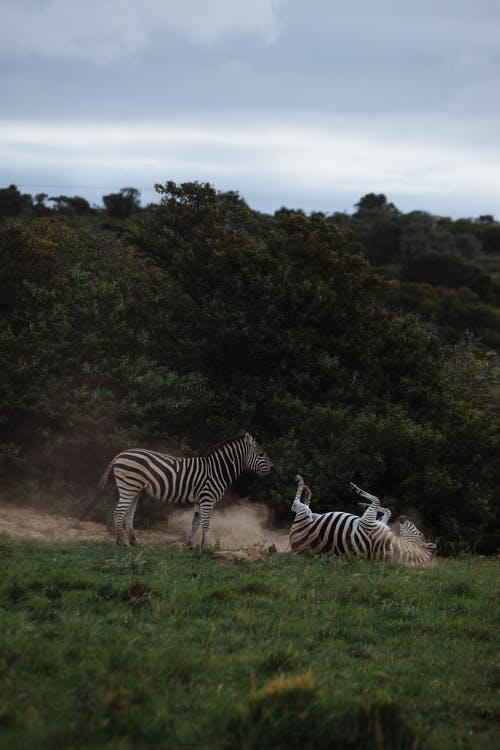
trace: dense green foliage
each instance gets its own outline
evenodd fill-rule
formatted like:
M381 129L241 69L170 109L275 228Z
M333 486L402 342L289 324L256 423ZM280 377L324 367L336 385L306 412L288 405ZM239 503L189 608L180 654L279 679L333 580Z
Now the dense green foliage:
M1 541L3 570L0 592L0 739L3 748L98 748L102 750L202 748L206 749L317 748L351 750L494 750L500 738L495 720L498 667L492 659L498 634L495 588L498 564L495 560L466 558L443 561L428 569L408 569L390 565L272 554L259 561L227 561L207 552L149 548L139 553L100 544L61 546L8 542Z
M271 484L253 488L288 514L293 476L300 472L312 486L314 509L354 508L347 486L351 480L382 497L395 513L416 506L429 536L440 539L442 552L470 548L491 553L497 546L494 494L497 482L498 420L492 405L496 396L485 376L494 358L473 339L466 352L458 334L472 321L490 347L498 334L497 279L469 262L480 246L492 258L499 225L485 216L474 229L419 216L403 216L381 196L365 196L353 217L280 210L271 218L252 212L235 193L220 194L209 185L168 183L157 187L161 201L140 211L137 192L132 187L106 197L106 214L60 195L51 211L39 195L34 203L11 188L0 191L0 213L7 217L0 226L0 370L0 458L13 481L23 477L47 484L66 481L85 493L114 453L135 443L164 450L199 451L242 428L259 431L277 469ZM400 263L400 279L387 283L366 261ZM408 311L430 306L448 340ZM439 287L430 286L428 277L439 270ZM455 345L454 356L448 357L444 342Z

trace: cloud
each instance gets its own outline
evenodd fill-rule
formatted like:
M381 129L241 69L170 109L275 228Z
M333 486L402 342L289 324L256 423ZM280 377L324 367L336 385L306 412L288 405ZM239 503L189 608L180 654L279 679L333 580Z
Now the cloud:
M181 122L176 125L154 124L34 125L18 122L0 123L0 162L3 166L0 181L22 183L24 174L43 174L79 186L100 184L133 185L140 189L169 179L210 181L218 189L235 189L245 196L259 190L274 195L275 207L287 203L307 210L313 198L318 202L310 208L336 210L329 197L339 189L357 198L370 191L383 192L393 200L397 196L458 199L465 193L476 195L479 212L492 212L491 203L500 204L497 165L499 161L498 145L487 142L479 152L464 145L458 132L453 133L445 119L438 128L436 121L395 132L388 120L374 120L366 131L366 120L337 118L315 124L271 122L251 125L186 124ZM268 206L253 206L262 210L274 210ZM79 189L69 194L86 194ZM423 207L414 204L407 209Z
M87 0L83 3L78 0L3 0L0 6L0 47L2 56L19 59L29 56L60 59L78 59L101 63L139 52L148 46L153 39L163 35L164 41L173 33L192 43L210 45L228 36L253 35L268 43L275 41L279 34L278 12L287 0L212 0L107 0Z
M148 8L152 18L156 18L164 30L173 30L192 41L211 44L226 36L245 34L257 35L267 42L274 42L279 34L278 9L286 4L287 0L220 0L176 0L170 1L146 0L144 5L142 0L138 0L139 6Z

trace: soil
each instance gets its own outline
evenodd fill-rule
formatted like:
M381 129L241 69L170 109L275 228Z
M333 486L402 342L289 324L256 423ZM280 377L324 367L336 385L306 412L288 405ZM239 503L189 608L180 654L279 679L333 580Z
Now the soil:
M226 508L216 509L212 517L210 540L215 547L215 554L225 559L259 559L271 549L283 552L288 548L288 534L286 530L274 530L268 526L268 509L259 503L249 504L242 501ZM45 509L0 498L0 533L14 538L56 542L107 541L114 546L114 532L104 524L93 521L84 521ZM167 521L159 523L152 529L136 529L138 544L142 546L165 545L185 546L191 525L192 507L172 509Z

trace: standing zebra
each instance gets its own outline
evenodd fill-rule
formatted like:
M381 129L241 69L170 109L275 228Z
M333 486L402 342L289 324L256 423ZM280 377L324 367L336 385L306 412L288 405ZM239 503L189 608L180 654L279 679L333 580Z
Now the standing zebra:
M194 503L195 507L188 543L191 548L201 520L202 530L202 549L208 546L212 508L220 499L229 485L245 471L250 470L261 476L268 475L273 465L261 445L258 437L246 432L242 435L219 443L205 457L179 458L143 449L130 449L119 454L111 461L101 478L95 494L81 516L84 520L97 501L98 493L103 489L112 469L119 495L119 499L114 514L117 545L125 545L125 531L131 545L136 545L136 537L133 525L133 519L140 493L144 490L155 499L168 503Z
M390 562L398 562L410 565L422 565L430 561L435 553L436 548L434 544L426 542L425 538L409 519L403 516L399 519L400 527L400 536L396 535L387 525L390 515L390 510L380 507L380 500L351 484L352 489L370 501L361 517L340 511L334 511L323 514L314 514L308 504L312 493L304 483L302 477L296 476L297 492L292 507L295 517L290 530L289 538L292 551L298 554L308 549L317 554L357 556ZM383 513L382 519L377 520L377 513ZM305 502L301 499L304 492Z

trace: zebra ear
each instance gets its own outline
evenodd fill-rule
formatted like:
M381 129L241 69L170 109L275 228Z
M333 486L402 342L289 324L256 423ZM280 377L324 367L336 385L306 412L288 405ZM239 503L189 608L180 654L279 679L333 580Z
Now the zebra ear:
M262 444L262 441L259 435L255 433L247 432L246 431L245 436L248 442L255 442L260 445Z

